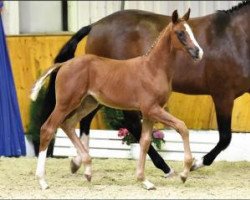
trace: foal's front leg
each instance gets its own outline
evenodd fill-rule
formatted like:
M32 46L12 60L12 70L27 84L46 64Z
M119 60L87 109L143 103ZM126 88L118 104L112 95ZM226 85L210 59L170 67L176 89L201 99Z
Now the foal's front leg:
M153 184L146 179L144 174L145 168L146 157L151 141L151 137L153 126L153 122L147 119L143 119L142 128L142 132L140 140L140 153L138 162L137 166L136 177L137 175L137 180L142 182L144 187L149 190L154 189L156 189L155 188L154 184Z
M149 112L151 117L157 121L162 123L167 126L169 126L175 129L181 136L183 141L184 149L184 169L180 176L183 182L185 182L187 178L189 173L192 166L193 160L190 148L189 137L189 132L184 122L178 119L172 115L170 114L162 108L160 107L156 107Z
M142 131L141 124L141 119L140 115L138 111L125 111L124 109L123 113L125 121L124 125L123 126L128 129L131 134L135 137L135 139L139 142L141 135L141 129ZM148 154L152 161L155 166L156 167L164 172L164 177L168 178L174 175L174 170L169 167L168 165L161 156L151 144L150 144L148 152Z

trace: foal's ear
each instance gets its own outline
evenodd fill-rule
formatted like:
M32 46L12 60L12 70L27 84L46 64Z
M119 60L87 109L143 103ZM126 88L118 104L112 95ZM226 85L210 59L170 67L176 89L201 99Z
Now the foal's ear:
M184 19L186 22L188 20L190 15L191 9L189 8L187 12L185 13L187 14L183 14L185 15L181 18Z
M175 11L172 13L172 20L173 24L177 23L178 21L178 17L179 19L177 10L173 10Z

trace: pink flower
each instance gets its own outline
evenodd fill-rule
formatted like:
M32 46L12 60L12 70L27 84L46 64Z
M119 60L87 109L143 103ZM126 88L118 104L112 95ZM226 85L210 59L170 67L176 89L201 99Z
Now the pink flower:
M125 128L120 128L118 132L118 137L126 137L129 133L129 131Z
M163 132L158 130L154 130L153 133L153 137L157 139L163 139L164 137L164 133Z

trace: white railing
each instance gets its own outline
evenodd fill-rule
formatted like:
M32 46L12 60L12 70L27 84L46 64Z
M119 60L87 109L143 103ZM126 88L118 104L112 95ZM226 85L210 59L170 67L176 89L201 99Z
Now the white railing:
M107 130L90 130L90 154L92 157L103 158L133 158L131 154L130 146L122 143L121 139L117 136L117 131ZM237 161L250 161L250 134L244 133L233 133L232 141L229 147L218 156L216 160ZM219 136L218 131L198 131L190 130L190 144L192 152L194 157L197 158L201 157L211 150L217 143ZM183 144L181 138L179 134L173 130L164 130L165 138L166 143L163 145L162 149L158 151L164 159L169 160L183 160ZM53 156L66 157L76 156L76 150L71 142L65 134L60 128L56 135L54 150ZM79 130L76 131L79 133Z

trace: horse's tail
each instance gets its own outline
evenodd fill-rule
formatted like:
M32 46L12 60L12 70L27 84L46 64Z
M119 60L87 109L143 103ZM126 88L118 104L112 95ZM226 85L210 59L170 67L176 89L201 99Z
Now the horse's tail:
M89 33L92 27L93 26L89 25L82 28L72 36L68 42L64 45L56 57L54 61L56 63L61 63L66 61L74 57L74 55L77 45L81 40L83 38ZM57 71L55 71L51 73L51 74L47 89L45 93L44 100L42 108L42 114L41 118L42 122L47 119L47 118L50 114L54 108L55 104L55 81L57 73Z
M54 61L55 63L60 62L64 62L74 57L74 54L78 44L90 31L92 27L93 26L90 25L83 27L71 37L69 41L64 45L56 57Z
M54 61L56 63L61 63L66 61L74 57L74 55L77 45L81 40L83 38L89 33L93 25L89 25L82 28L72 36L68 42L64 45L56 57ZM45 91L44 102L42 107L42 111L41 121L46 120L54 108L56 102L55 101L55 81L57 73L57 71L52 72L50 78L48 85L46 93Z
M55 106L56 102L55 95L55 82L57 74L57 70L52 71L48 72L47 76L43 78L43 80L47 79L45 78L50 75L50 79L44 95L45 96L39 95L38 95L38 93L41 88L36 88L37 94L36 95L34 91L34 96L31 98L35 99L37 98L36 102L38 103L41 102L41 106L40 113L36 114L39 115L39 120L35 120L31 119L30 123L33 123L33 126L40 127L46 120L53 110ZM83 38L91 31L92 25L90 25L82 28L72 36L68 42L63 46L54 60L55 63L61 63L66 61L74 57L74 54L77 47L77 45L81 40ZM36 84L39 85L44 85L42 84Z
M32 88L30 97L32 101L35 101L37 98L38 94L40 90L44 84L45 80L49 75L50 77L50 74L58 70L62 65L62 63L57 63L55 64L43 73L39 79L37 80Z

